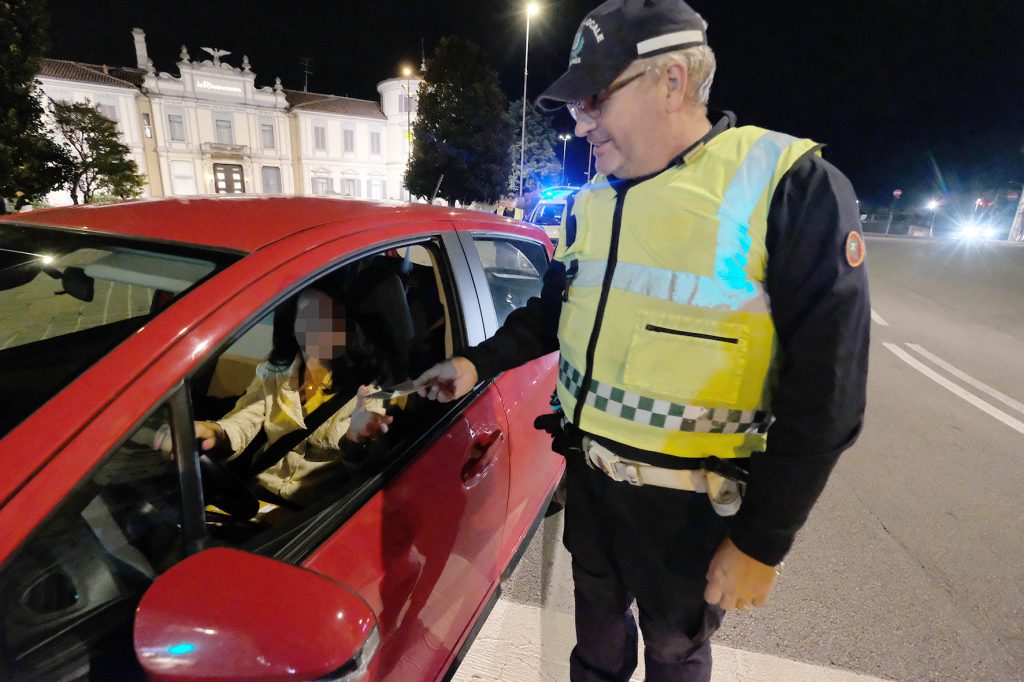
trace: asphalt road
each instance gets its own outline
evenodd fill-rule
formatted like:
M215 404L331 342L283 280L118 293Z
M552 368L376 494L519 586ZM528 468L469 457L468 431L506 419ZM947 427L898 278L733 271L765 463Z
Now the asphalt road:
M770 604L761 610L730 616L714 642L725 647L844 669L892 680L1024 680L1024 244L925 241L868 236L868 260L874 315L868 410L863 436L844 456L788 559L784 576ZM573 612L568 560L560 544L561 514L547 520L503 593L506 604L539 606L542 678L564 679L564 649L544 651L545 643L566 636L564 615ZM761 679L756 670L747 679Z

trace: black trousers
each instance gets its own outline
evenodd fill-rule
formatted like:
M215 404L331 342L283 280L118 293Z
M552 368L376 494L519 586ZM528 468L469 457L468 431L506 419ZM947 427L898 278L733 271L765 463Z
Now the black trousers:
M572 682L628 681L637 664L637 630L630 606L636 599L645 646L646 681L651 682L709 681L711 676L710 637L718 628L725 612L704 602L705 577L710 560L727 533L724 520L714 512L705 494L617 482L588 466L580 455L567 457L567 468L564 543L572 556L577 642L569 662Z

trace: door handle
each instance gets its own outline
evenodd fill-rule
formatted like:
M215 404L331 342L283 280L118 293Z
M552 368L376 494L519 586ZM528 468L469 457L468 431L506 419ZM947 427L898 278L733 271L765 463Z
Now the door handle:
M473 481L486 473L493 463L504 441L504 434L499 428L493 431L482 433L474 439L470 452L470 456L462 468L461 477L464 484L473 485Z

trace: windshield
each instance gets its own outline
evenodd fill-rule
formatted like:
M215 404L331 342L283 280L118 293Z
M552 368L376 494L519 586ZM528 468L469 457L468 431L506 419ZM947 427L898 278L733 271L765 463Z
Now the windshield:
M563 203L554 203L552 204L539 204L534 213L532 223L539 226L543 226L560 225L565 204Z
M1 437L191 287L233 261L235 257L216 252L171 247L143 241L113 238L69 231L0 224L0 433Z

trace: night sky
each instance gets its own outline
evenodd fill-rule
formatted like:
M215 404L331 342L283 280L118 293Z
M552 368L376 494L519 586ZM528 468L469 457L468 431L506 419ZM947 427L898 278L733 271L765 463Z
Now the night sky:
M694 0L690 3L709 23L709 40L720 62L711 97L711 106L736 111L740 121L812 138L827 145L825 155L850 176L862 200L883 203L894 188L904 189L904 203L922 202L942 190L971 191L1024 181L1024 4L974 0L813 1ZM247 53L261 85L269 85L279 75L287 88L302 89L302 57L315 60L309 90L376 100L376 82L397 75L402 62L419 63L421 37L429 55L442 35L460 35L484 46L510 100L521 95L525 22L521 1L508 0L279 2L201 3L164 0L141 2L49 0L51 45L47 56L80 61L135 66L131 27L144 28L155 68L173 73L181 44L187 44L193 59L206 58L199 46L217 47L234 52L225 61L237 66ZM531 25L529 93L531 100L564 69L576 26L596 1L548 0ZM569 178L581 180L586 166L586 143L569 143ZM557 122L561 130L570 131L571 120L563 112Z

